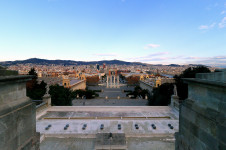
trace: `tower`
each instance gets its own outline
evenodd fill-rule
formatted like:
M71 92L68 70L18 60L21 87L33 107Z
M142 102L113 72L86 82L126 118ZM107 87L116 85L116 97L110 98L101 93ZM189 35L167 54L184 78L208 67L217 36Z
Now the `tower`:
M68 76L64 75L62 76L63 80L62 83L65 88L69 88L70 86L70 80Z

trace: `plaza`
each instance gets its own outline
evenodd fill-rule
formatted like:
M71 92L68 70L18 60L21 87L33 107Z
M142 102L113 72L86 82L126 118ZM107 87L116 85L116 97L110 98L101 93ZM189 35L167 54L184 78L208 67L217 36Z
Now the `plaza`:
M159 150L163 149L172 150L174 149L174 133L178 131L178 112L167 106L154 107L146 106L98 106L81 106L83 107L75 106L68 107L60 106L61 107L53 106L38 114L36 120L36 129L41 135L41 143L40 148L45 150L57 149L75 149L94 150L96 146L97 134L105 134L109 133L118 134L125 134L126 149L133 150L140 149L144 150L154 149ZM87 126L84 131L82 128L85 123ZM104 124L104 128L100 129L100 124ZM139 129L134 128L136 123L139 127ZM64 128L68 123L69 127L65 130ZM156 129L152 128L152 124L156 125ZM49 124L51 126L47 131L46 128ZM121 124L121 129L118 129L118 124ZM170 123L173 129L169 128ZM62 144L64 146L60 148Z

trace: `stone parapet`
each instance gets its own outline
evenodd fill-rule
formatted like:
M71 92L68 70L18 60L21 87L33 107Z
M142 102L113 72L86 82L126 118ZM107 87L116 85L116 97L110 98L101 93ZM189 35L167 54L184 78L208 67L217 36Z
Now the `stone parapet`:
M201 106L206 108L210 108L217 111L226 113L226 83L217 82L205 80L195 79L184 79L185 82L188 83L188 96L190 100L193 100Z
M199 79L213 81L223 82L226 83L226 70L224 69L225 70L220 70L223 72L219 72L205 73L198 73L196 74L196 78Z
M202 74L197 74L197 78L193 79L183 79L188 85L188 99L184 100L180 106L179 121L179 132L175 134L176 140L176 145L175 143L176 150L222 150L226 149L226 90L225 75L225 71L221 72Z
M209 108L205 108L201 107L191 100L187 100L182 104L180 112L179 129L179 133L175 133L176 141L176 150L188 150L186 149L195 150L222 150L226 148L226 142L225 144L226 134L226 125L225 114L214 110Z
M32 76L8 76L4 77L0 77L0 140L0 150L15 150L19 149L34 150L39 150L39 139L40 135L36 133L36 112L35 105L30 99L26 97L26 82L32 78Z
M12 111L28 103L32 101L27 97L26 96L26 82L29 80L31 80L32 76L8 76L4 77L0 77L0 115L4 114L10 111Z

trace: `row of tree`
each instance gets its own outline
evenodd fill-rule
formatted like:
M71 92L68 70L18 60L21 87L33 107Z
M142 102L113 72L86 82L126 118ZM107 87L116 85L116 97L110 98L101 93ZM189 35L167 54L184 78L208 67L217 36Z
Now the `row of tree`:
M78 97L85 97L87 99L91 99L99 96L95 91L86 89L87 90L77 90L73 91L68 88L63 88L65 87L57 85L54 85L50 86L49 94L51 95L51 104L54 106L72 106L72 100Z
M148 97L149 92L148 94L148 90L144 90L139 86L137 86L133 89L135 90L130 92L126 95L128 96L129 95L133 95L132 99L133 98L138 98L136 97L140 96L144 99L147 94Z
M48 92L51 96L51 101L52 105L57 106L71 106L72 104L72 100L76 98L77 96L82 97L86 97L84 98L89 99L100 96L95 92L96 91L85 89L87 90L79 90L73 91L68 88L66 88L57 84L49 87L49 91ZM43 81L40 82L40 84L37 80L37 74L34 68L31 68L31 69L28 74L33 76L32 79L33 80L28 81L26 85L27 92L27 96L34 100L42 100L47 91L46 86L48 85Z
M177 90L178 96L180 100L185 100L188 96L188 86L183 80L183 78L195 78L195 75L198 73L207 73L211 72L208 67L203 66L200 66L196 67L190 67L185 70L179 75L175 75L174 77L175 81L175 85L177 86ZM166 106L170 104L171 100L171 95L172 95L174 91L173 92L174 87L172 83L165 83L158 87L153 89L153 93L149 95L149 100L148 98L149 104L149 105L154 106Z
M32 79L33 80L28 81L26 84L26 86L27 96L34 100L42 100L43 97L46 93L46 88L47 84L43 81L42 80L39 84L37 80L37 73L36 73L34 68L31 68L31 69L28 74L33 76Z

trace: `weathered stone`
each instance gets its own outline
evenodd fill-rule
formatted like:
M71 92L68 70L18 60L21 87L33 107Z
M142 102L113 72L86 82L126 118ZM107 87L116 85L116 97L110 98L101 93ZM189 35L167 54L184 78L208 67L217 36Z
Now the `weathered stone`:
M36 144L32 144L34 139L38 138L36 132L36 116L35 105L30 99L26 97L26 81L30 79L30 76L13 76L9 77L0 77L0 96L1 94L0 101L0 150L14 150L19 149L30 150L36 147Z
M188 88L189 90L188 95L188 99L183 102L180 109L179 128L179 133L175 134L176 136L176 145L175 143L176 150L188 150L186 149L195 150L221 150L225 149L226 141L226 121L225 117L226 107L226 85L225 81L226 74L226 70L220 73L202 74L197 75L197 79L185 79L186 83L188 83Z
M226 144L222 142L220 142L219 145L219 150L225 150L226 148Z

